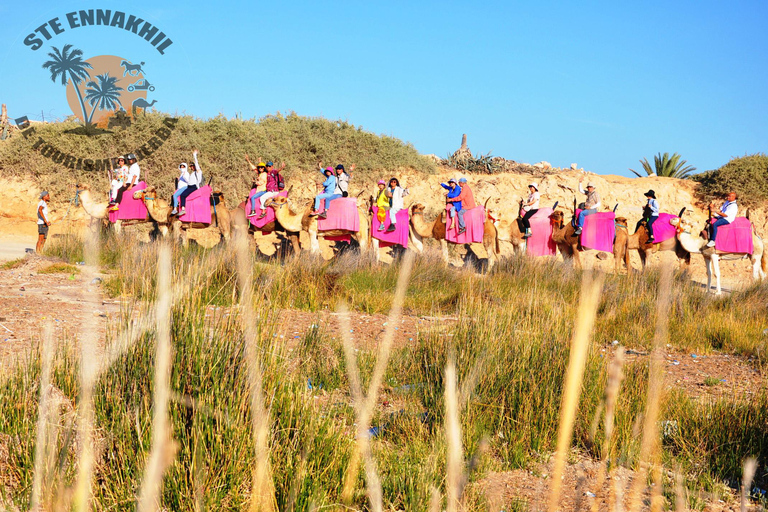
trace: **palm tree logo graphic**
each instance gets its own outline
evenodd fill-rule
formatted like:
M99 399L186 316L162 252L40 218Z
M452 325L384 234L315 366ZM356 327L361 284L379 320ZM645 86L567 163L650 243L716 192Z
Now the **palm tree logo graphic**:
M41 66L45 69L49 70L51 74L51 80L55 83L59 78L62 85L66 86L68 79L72 81L80 103L84 120L89 124L89 120L83 98L78 86L82 81L91 77L87 69L92 69L92 65L82 59L83 53L80 49L75 49L71 51L72 45L67 43L60 52L59 48L53 47L53 51L48 54L52 60L47 61Z
M75 129L76 133L93 134L104 133L99 128L110 128L114 126L130 127L132 117L152 106L157 100L147 101L148 93L156 90L155 85L147 80L143 62L135 64L124 57L112 55L98 55L85 60L82 50L68 43L62 48L53 47L48 55L50 59L41 66L50 72L51 80L66 87L67 101L74 114L83 121L85 126ZM123 73L123 68L131 68L133 72L127 74Z
M120 91L125 90L116 84L118 78L114 77L110 77L108 73L97 75L98 83L91 81L87 83L86 98L92 108L91 112L87 119L86 123L90 124L96 109L114 111L117 105L123 108L120 98Z

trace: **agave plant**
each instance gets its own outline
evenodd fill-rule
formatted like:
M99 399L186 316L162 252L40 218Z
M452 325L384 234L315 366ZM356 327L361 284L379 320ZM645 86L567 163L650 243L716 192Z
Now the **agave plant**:
M681 160L681 155L675 153L670 156L669 153L658 154L654 157L654 165L652 166L646 158L639 160L647 176L655 176L670 177L684 179L689 178L696 168L687 164L687 160ZM629 170L639 177L644 177L640 173L630 168Z

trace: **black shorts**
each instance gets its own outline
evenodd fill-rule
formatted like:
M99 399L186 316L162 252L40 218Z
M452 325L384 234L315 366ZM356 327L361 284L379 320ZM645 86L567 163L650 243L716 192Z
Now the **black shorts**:
M49 231L49 226L45 224L38 224L38 235L43 235L46 239Z

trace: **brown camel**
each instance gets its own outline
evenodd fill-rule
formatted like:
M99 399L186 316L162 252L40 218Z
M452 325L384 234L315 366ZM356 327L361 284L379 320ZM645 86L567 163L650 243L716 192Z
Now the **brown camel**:
M570 222L565 223L564 218L564 212L560 210L555 210L550 217L554 228L552 238L565 259L573 258L576 269L582 269L579 252L584 249L580 247L579 236L574 234L575 229ZM617 217L615 221L617 223L616 230L616 235L613 246L614 264L615 272L619 273L621 269L621 261L623 260L628 269L630 268L629 255L627 247L628 232L626 228L626 219L622 217Z
M223 237L226 243L230 237L230 213L225 206L223 195L217 192L220 196L220 202L216 209L211 205L211 224L193 223L180 221L177 216L170 215L172 208L167 201L158 198L155 186L134 193L134 199L141 199L147 208L150 216L157 224L162 234L167 235L170 226L176 238L181 240L184 246L188 245L190 238L200 241L202 239L216 239L214 245Z
M310 240L310 252L314 254L320 253L320 248L318 237L351 235L356 239L362 251L367 250L369 238L368 214L358 208L360 231L356 232L346 230L318 231L317 218L309 215L312 208L311 204L304 208L300 214L291 210L288 198L281 196L277 196L266 202L266 206L274 208L277 221L288 232L295 234L305 231L308 235Z
M448 250L448 243L445 238L446 226L444 218L445 212L442 212L431 224L425 221L423 215L425 208L423 204L417 203L411 206L411 215L410 219L411 227L410 233L412 245L417 252L423 252L423 239L430 238L440 241L444 261L448 263L449 259ZM484 231L483 243L473 243L468 245L478 259L488 259L490 269L495 262L496 256L500 253L498 234L493 218L486 216Z
M659 243L649 243L649 237L647 227L644 220L638 227L635 233L629 236L627 242L627 250L637 250L641 260L643 269L645 268L647 260L650 255L659 251L674 251L680 262L686 266L690 265L690 261L691 257L689 252L685 250L677 238L672 238ZM617 218L617 224L620 219ZM628 272L631 267L628 266Z
M261 233L262 237L278 231L285 231L286 235L292 246L294 255L298 255L301 250L299 234L286 229L276 220L266 224L261 228L256 228L251 224L246 215L245 206L245 200L231 211L231 225L236 237L242 235L249 234L253 234L255 239L257 232ZM263 247L257 243L260 249Z

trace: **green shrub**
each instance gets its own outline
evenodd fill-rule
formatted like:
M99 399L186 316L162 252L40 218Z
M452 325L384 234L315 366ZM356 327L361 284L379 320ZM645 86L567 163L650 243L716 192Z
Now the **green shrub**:
M745 206L758 205L768 201L768 155L761 153L734 158L720 168L693 176L694 179L700 183L699 192L706 202L721 199L730 192L734 191L738 194L740 203Z

